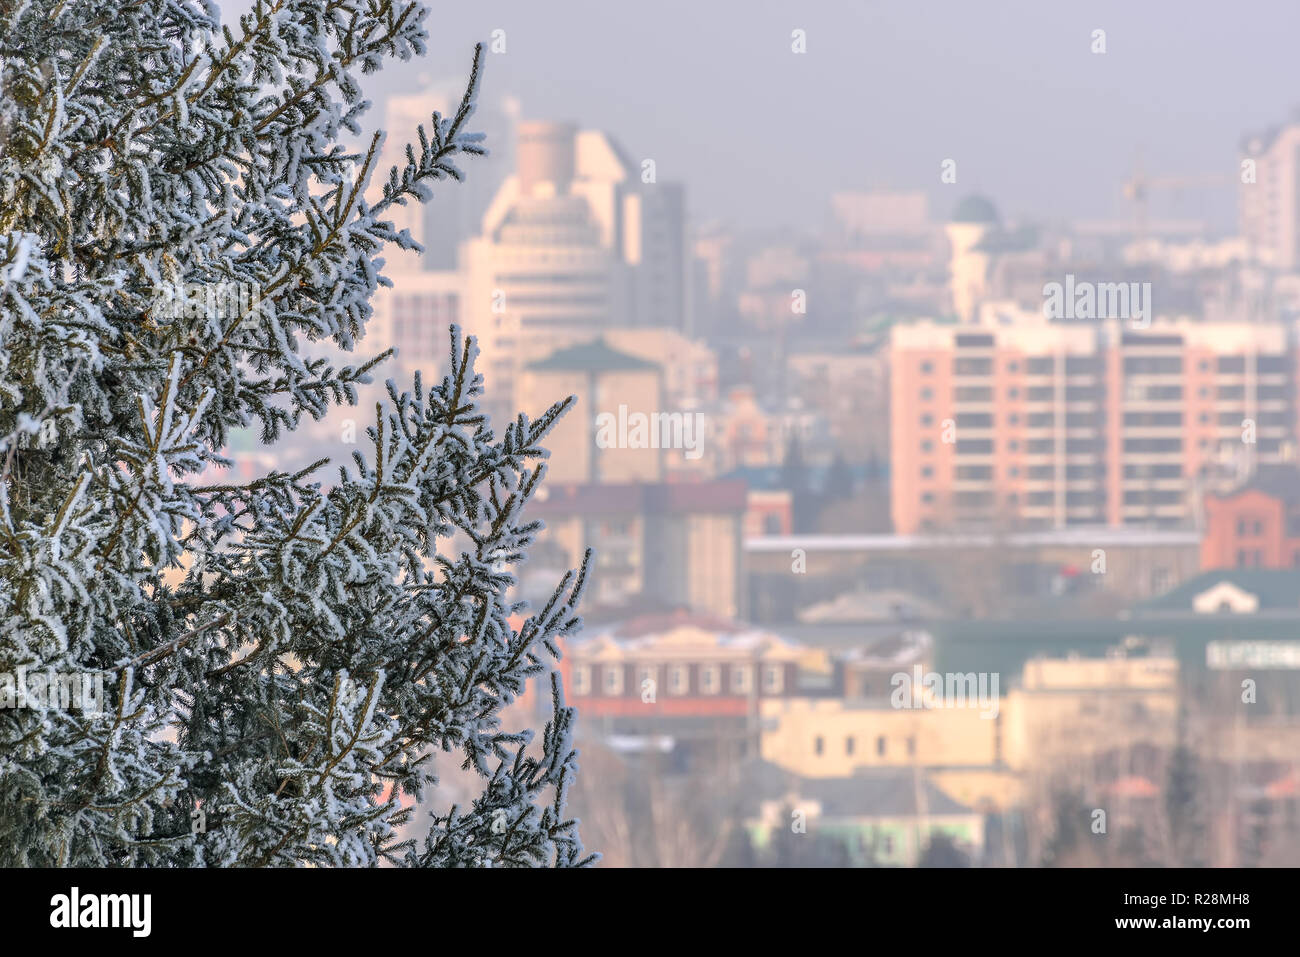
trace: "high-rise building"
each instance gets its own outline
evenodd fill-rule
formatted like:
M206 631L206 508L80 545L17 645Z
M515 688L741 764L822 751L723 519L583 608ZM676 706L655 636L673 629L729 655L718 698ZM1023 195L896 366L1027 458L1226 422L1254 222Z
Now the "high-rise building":
M511 405L522 365L554 349L590 339L612 328L643 326L687 327L685 216L680 187L670 183L643 182L639 170L611 137L599 131L581 131L566 123L528 122L518 128L516 172L505 181L483 218L481 235L465 246L466 294L462 311L466 329L479 337L488 393Z
M897 533L961 525L1053 527L1088 525L1175 527L1194 523L1207 479L1222 465L1234 462L1247 473L1259 462L1281 461L1291 456L1298 437L1297 396L1300 383L1300 328L1287 324L1211 324L1159 320L1140 332L1112 319L1099 324L1047 323L984 328L923 323L894 327L890 349L892 518Z
M1239 191L1240 228L1251 255L1262 263L1289 270L1300 268L1300 122L1292 122L1284 126L1247 137L1242 144L1243 161L1251 161L1254 166L1252 178L1244 168Z

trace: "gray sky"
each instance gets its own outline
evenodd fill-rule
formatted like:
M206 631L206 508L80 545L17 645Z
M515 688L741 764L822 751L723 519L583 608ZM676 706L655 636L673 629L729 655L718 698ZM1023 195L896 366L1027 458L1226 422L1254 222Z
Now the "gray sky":
M386 91L416 89L421 74L436 80L465 74L473 42L504 28L508 52L488 57L484 89L518 95L526 118L569 119L611 131L634 158L655 158L660 178L684 180L694 219L720 218L740 225L818 227L826 218L828 196L833 190L876 187L928 190L940 217L968 191L984 191L1009 215L1039 220L1129 218L1120 190L1140 151L1147 174L1238 174L1237 147L1242 134L1281 122L1300 99L1293 47L1300 32L1300 5L1293 0L1210 2L1203 0L1049 0L660 0L639 4L601 0L506 0L490 3L434 3L429 54L421 61L395 64L364 81L377 104ZM1206 217L1219 227L1231 227L1235 209L1233 188L1153 197L1152 216ZM939 185L940 162L951 156L959 166L956 186ZM806 30L807 54L791 53L791 30ZM1090 53L1092 30L1105 29L1107 53Z

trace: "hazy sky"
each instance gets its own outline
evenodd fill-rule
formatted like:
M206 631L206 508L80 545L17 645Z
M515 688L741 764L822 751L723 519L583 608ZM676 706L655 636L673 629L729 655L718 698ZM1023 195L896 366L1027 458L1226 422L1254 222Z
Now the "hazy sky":
M1140 151L1147 174L1218 174L1235 179L1241 135L1281 122L1300 101L1295 45L1300 33L1300 3L1185 0L996 0L661 0L636 4L619 0L508 0L432 5L429 56L365 79L372 97L417 88L421 74L435 81L465 74L473 42L504 28L508 52L488 57L484 89L518 95L526 118L566 119L610 130L634 158L655 158L660 178L686 181L693 219L717 218L743 225L817 227L826 220L828 195L834 190L875 187L928 190L940 217L967 191L985 191L1006 214L1039 220L1127 218L1132 214L1119 192ZM1234 221L1234 190L1227 183L1219 189L1153 197L1152 215L1206 218L1223 227ZM940 163L949 156L957 161L958 184L939 185ZM806 30L807 54L791 53L791 30ZM1107 53L1090 52L1092 30L1105 29Z

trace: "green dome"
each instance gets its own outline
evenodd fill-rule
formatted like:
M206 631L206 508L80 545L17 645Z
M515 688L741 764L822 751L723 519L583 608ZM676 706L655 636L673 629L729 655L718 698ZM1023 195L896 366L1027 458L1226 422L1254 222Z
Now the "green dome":
M998 222L999 218L996 208L991 201L982 196L973 194L966 197L957 205L951 218L951 222L962 223L974 223L985 224Z

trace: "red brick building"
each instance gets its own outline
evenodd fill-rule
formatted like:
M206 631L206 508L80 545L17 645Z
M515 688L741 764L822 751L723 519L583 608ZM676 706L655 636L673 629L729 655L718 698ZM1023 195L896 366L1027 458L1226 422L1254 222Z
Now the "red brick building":
M1300 567L1300 470L1291 465L1263 465L1250 481L1227 494L1206 496L1205 505L1205 532L1201 552L1202 570L1229 568L1283 568Z

